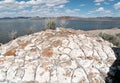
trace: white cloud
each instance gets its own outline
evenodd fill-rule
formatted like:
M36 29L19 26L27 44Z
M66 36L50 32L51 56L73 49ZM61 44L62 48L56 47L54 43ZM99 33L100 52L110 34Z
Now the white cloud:
M86 4L80 4L81 7L86 6Z
M66 9L65 6L67 2L68 4L68 0L43 0L45 1L41 0L36 0L38 1L32 0L26 2L24 1L17 2L19 1L11 1L13 0L9 1L11 0L7 1L10 3L6 3L5 1L0 1L0 8L1 12L0 13L0 17L10 17L25 16L31 17L38 16L49 16L47 17L52 16L50 17L55 16L66 16L64 15L73 16L81 16L79 12L80 12L80 9Z
M92 14L105 16L111 16L112 14L113 13L109 10L104 9L104 7L99 7L98 9L91 11L88 12L88 14Z
M80 12L79 14L80 10L81 9L76 9L70 10L72 9L66 9L65 11L65 15L72 16L81 16Z
M59 5L58 8L63 8L65 6L63 5Z
M96 0L93 2L99 2L97 3L102 2L105 0Z
M50 7L56 6L54 5L56 4L47 3L46 5Z
M24 1L20 1L20 2L13 0L2 0L4 1L0 1L0 5L6 6L4 5L10 6L8 5L12 6L17 5L18 6L22 6L20 5L25 6L31 6L42 5L51 6L49 7L53 6L60 5L64 4L68 2L68 0L31 0L26 2ZM15 4L12 4L13 3Z
M15 3L15 0L4 0L4 3Z
M13 0L2 0L4 1L0 1L0 12L1 10L0 15L0 17L6 17L10 16L10 17L14 16L12 17L17 16L37 16L35 15L40 16L51 16L56 15L60 14L59 15L63 14L59 9L63 8L64 9L65 4L69 2L68 0L35 0L25 1L27 2L23 1L20 1L20 2Z
M97 6L101 5L101 3L97 3L94 5L98 5Z
M119 2L115 4L114 3L114 8L117 9L119 9L120 7L120 2Z
M100 12L104 12L106 10L102 7L99 8L95 11Z
M80 11L80 9L76 9L72 10L71 9L67 9L64 11L68 14L72 13L70 14L76 14L76 12Z
M112 13L110 12L112 11L104 9L104 7L100 7L94 11L99 12L108 13Z

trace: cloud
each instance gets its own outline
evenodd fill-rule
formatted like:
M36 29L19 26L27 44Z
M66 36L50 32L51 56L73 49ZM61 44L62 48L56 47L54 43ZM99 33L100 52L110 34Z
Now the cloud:
M70 10L72 9L66 9L65 12L66 15L73 16L79 16L81 15L77 12L80 12L80 9L76 9Z
M59 5L58 8L62 8L66 5Z
M103 2L105 0L95 0L93 1L98 3L100 2Z
M97 6L101 5L101 3L97 3L94 5L98 5Z
M20 16L37 16L35 15L40 16L46 16L50 15L48 16L58 15L58 11L60 14L61 15L62 14L60 9L64 9L65 4L69 2L68 0L32 0L28 1L24 2L26 1L21 1L19 2L15 0L4 0L0 1L0 17L4 17L11 16L9 17Z
M68 13L74 13L80 11L80 9L76 9L72 10L70 9L66 9L65 12Z
M40 6L44 5L50 7L52 7L58 5L63 5L69 2L68 0L31 0L26 2L24 1L20 1L20 2L13 0L2 0L4 1L0 1L0 5L7 6L15 6L13 5L21 6L25 6L23 7L30 6L35 6L40 5Z
M105 16L111 16L112 14L113 13L109 10L104 9L104 7L99 7L98 9L91 11L88 12L88 14L92 14Z
M101 4L102 3L98 2L94 4L97 6L100 6ZM111 3L106 2L102 2L106 5L109 5Z
M80 4L81 7L86 6L86 4Z
M15 3L15 0L6 0L2 1L5 3Z
M104 12L106 10L102 7L99 8L95 11L100 12Z
M31 17L38 16L42 17L41 16L45 17L44 16L48 17L51 16L51 17L56 16L67 16L65 15L72 16L80 16L80 9L70 9L65 7L66 5L66 3L70 2L67 0L35 0L25 1L27 2L23 1L20 1L20 2L12 0L7 1L3 0L5 1L0 1L0 17L11 17L24 16Z
M119 2L115 4L114 3L114 8L117 9L119 9L120 7L120 2Z
M109 10L105 10L104 7L100 7L94 11L98 12L102 12L107 13L111 13L111 11Z

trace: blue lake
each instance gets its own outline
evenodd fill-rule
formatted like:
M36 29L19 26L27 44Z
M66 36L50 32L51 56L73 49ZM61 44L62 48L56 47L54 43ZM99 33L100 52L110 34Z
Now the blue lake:
M1 43L5 43L9 41L10 39L9 35L12 31L16 31L17 33L17 37L19 36L26 35L30 28L32 28L34 32L38 32L39 31L43 28L44 28L46 24L45 25L45 20L38 20L22 19L14 19L10 20L0 20L0 41ZM87 21L71 20L67 20L66 22L65 20L64 26L67 28L79 29L84 30L88 30L101 29L105 29L117 27L120 27L120 21ZM62 22L61 20L57 20L56 23L56 27L61 27L61 22Z

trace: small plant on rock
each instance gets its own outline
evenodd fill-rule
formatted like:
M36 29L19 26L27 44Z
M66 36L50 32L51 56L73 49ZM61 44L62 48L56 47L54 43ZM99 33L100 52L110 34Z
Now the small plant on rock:
M15 39L17 35L17 31L14 30L9 33L9 37L11 40Z
M51 21L47 23L47 27L50 29L51 29L55 30L56 28L56 23L53 21Z

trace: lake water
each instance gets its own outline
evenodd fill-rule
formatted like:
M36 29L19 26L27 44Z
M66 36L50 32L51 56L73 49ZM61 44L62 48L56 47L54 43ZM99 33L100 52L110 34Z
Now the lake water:
M33 31L35 32L39 31L43 28L45 27L45 22L47 21L43 20L38 20L22 19L14 19L10 20L0 20L0 41L1 43L5 43L9 41L10 39L9 35L12 31L16 31L17 33L17 37L19 36L26 35L28 31L32 28ZM67 21L62 21L64 22L65 22L64 25L66 28L71 28L85 30L101 29L107 29L109 28L120 27L120 21L85 21L73 20L69 20ZM61 20L57 20L56 22L56 26L59 27L61 26L61 22L62 22Z

